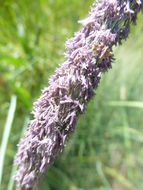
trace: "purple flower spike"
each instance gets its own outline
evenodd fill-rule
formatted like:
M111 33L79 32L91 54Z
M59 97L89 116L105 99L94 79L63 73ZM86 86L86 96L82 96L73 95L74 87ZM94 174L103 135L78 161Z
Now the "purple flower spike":
M98 86L102 74L111 68L111 64L114 59L113 56L112 47L122 43L122 40L127 38L130 30L130 22L136 23L137 13L142 9L143 5L142 0L102 0L94 2L88 17L84 20L78 22L82 24L82 29L74 35L74 37L68 40L66 44L66 51L65 56L67 60L64 62L52 77L49 82L49 87L44 89L40 98L35 102L33 111L34 119L30 122L28 130L24 138L20 142L18 146L18 152L15 159L15 163L19 166L15 177L18 189L36 189L38 183L51 165L56 157L64 148L67 137L74 131L79 115L84 113L86 104L90 101L94 94L94 91Z

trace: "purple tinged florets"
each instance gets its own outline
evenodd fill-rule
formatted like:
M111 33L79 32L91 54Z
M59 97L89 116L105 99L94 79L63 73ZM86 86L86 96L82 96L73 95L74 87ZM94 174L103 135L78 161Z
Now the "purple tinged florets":
M66 46L66 51L65 56L67 60L57 69L55 74L49 81L49 87L44 89L41 96L34 104L34 112L33 110L34 119L29 124L29 128L24 138L20 142L18 148L18 152L14 162L19 166L15 177L18 189L36 189L38 183L53 162L55 158L64 148L67 137L74 131L79 115L84 113L86 105L94 95L94 91L98 86L101 77L104 72L111 68L111 64L114 59L112 49L113 45L121 44L122 40L127 38L130 30L130 22L136 23L137 14L143 6L142 0L101 0L94 3L88 18L78 22L82 25L82 29L76 33L74 37L67 41Z

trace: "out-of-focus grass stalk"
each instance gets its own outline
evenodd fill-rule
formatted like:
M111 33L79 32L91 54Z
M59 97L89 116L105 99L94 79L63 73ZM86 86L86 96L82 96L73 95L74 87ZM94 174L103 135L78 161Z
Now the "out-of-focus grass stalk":
M102 163L98 160L96 164L96 167L98 174L100 177L103 183L106 187L106 190L112 190L112 188L109 182L108 181L108 180L105 175L102 169Z
M109 174L107 175L115 179L126 188L131 190L135 190L135 188L131 182L129 180L125 178L123 174L116 170L116 169L109 167L106 166L104 169L106 174Z
M109 101L107 104L110 106L114 106L117 107L115 106L120 107L129 107L142 108L143 110L143 102L135 101Z
M128 180L129 178L131 182L133 180L132 169L131 171L132 165L132 161L130 153L131 151L132 153L131 148L130 134L128 129L130 128L128 122L127 114L124 108L125 107L126 107L143 108L143 102L135 101L126 101L126 88L124 88L126 87L122 88L120 92L121 92L120 94L121 100L119 101L112 101L108 102L109 107L110 106L121 107L123 108L123 116L122 116L124 124L123 132L124 136L124 142L126 150L126 156L128 171L127 169L128 176Z
M124 140L124 144L126 149L125 153L125 157L127 161L127 163L126 163L128 168L127 172L128 176L128 178L131 182L133 179L133 175L131 174L133 174L131 169L132 167L132 160L131 156L132 148L130 135L129 130L130 127L129 124L126 111L125 110L124 108L123 116L122 117L124 125L123 128Z
M7 190L12 190L14 186L14 181L13 177L17 169L17 167L13 164L11 172L9 181L8 185Z
M6 123L4 129L2 140L0 148L0 184L1 186L2 178L4 164L4 161L6 150L7 145L11 129L13 121L16 108L17 97L14 94L11 98L10 105L7 117Z
M17 167L13 164L10 177L8 185L7 190L12 190L14 186L14 178L13 177L17 169ZM29 120L30 120L28 115L27 117L26 115L25 119L22 132L21 131L20 139L23 137L27 128Z

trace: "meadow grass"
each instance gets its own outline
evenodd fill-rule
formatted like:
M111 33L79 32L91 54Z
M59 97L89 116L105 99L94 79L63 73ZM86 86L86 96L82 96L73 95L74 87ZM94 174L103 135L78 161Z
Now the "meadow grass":
M143 190L143 185L142 181L143 175L143 116L143 87L143 61L142 57L143 51L143 24L141 15L140 14L137 25L131 28L131 34L128 40L120 47L114 49L116 61L113 64L113 68L103 76L99 87L96 91L96 95L87 107L85 115L81 116L74 134L70 138L64 151L57 159L54 164L49 170L46 176L40 186L40 190ZM27 124L27 118L29 118L33 102L40 95L40 91L43 87L48 86L48 79L54 72L58 65L64 61L63 53L65 41L75 33L81 27L77 24L77 20L82 19L86 16L93 1L81 0L42 0L32 1L26 0L22 1L14 0L2 0L0 8L0 106L0 144L5 130L6 119L10 105L10 99L14 93L17 97L17 103L12 126L9 138L6 139L8 143L5 154L3 165L3 172L0 190L14 190L15 186L13 182L12 176L15 170L13 167L13 159L17 149L16 145Z

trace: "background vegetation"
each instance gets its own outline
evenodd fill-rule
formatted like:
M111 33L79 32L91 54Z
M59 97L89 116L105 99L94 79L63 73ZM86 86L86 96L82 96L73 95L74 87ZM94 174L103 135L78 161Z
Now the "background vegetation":
M63 154L60 155L48 172L43 182L40 186L40 190L143 190L143 184L143 109L143 28L143 24L141 15L140 15L136 26L131 28L131 34L127 42L124 42L123 46L114 49L116 60L111 71L105 74L97 91L97 94L87 108L86 114L80 118L75 132L69 141ZM74 32L80 28L76 21L85 17L93 0L30 0L25 0L21 1L17 0L0 0L0 142L2 142L0 148L0 158L4 157L4 162L0 164L0 172L2 174L2 182L0 186L0 190L14 190L15 186L11 177L14 170L12 163L17 148L16 147L23 130L26 128L33 102L39 97L40 91L43 87L48 86L48 78L53 74L55 69L63 60L64 44L67 38L72 37Z

